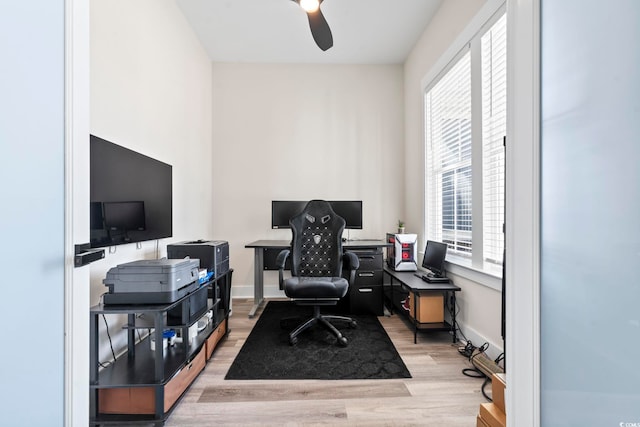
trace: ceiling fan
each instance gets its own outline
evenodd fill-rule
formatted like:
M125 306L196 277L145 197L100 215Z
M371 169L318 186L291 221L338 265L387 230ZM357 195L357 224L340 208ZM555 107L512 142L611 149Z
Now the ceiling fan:
M307 14L312 35L316 43L324 52L333 46L333 37L329 26L320 9L320 4L325 0L291 0L299 4L304 9Z

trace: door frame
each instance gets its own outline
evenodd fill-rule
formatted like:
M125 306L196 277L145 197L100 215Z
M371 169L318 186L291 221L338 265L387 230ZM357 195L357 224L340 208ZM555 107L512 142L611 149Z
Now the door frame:
M507 385L506 391L507 413L507 424L522 427L536 427L540 425L540 116L540 0L507 0L508 110L506 161L507 174L506 185L506 341L505 345Z

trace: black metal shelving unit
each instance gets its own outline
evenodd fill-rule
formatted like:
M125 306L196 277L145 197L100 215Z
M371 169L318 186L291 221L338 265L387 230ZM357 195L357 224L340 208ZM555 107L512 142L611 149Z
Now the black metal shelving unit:
M413 272L397 272L386 266L384 268L385 277L383 283L383 290L385 301L391 313L395 311L406 316L412 324L414 328L414 343L417 343L417 333L419 330L426 331L447 331L451 333L453 342L457 342L456 301L456 292L461 291L461 288L451 283L428 283L415 276ZM417 299L422 295L443 294L443 310L449 313L451 322L445 320L442 322L422 322L418 320L417 312L419 308L419 301L414 301L412 314L402 308L402 301L410 294Z
M192 361L197 358L205 358L205 348L208 338L224 323L224 335L228 334L228 318L230 309L231 280L233 269L203 284L199 288L170 304L138 305L108 305L100 304L90 308L90 425L145 424L163 425L188 387L187 385L170 407L165 409L165 386L186 367L191 368ZM101 370L99 362L99 338L98 334L99 318L104 315L127 315L127 322L123 327L128 334L127 352ZM154 390L154 413L102 413L100 407L100 390L117 389L129 390L142 388ZM212 321L189 342L189 329L210 309L213 313ZM183 342L164 348L162 334L165 329L180 330ZM196 313L188 307L193 298L203 297L200 292L207 293L207 305ZM182 312L179 324L168 325L168 312ZM138 341L137 331L154 329L149 335ZM150 340L153 335L156 342L155 350L151 349Z

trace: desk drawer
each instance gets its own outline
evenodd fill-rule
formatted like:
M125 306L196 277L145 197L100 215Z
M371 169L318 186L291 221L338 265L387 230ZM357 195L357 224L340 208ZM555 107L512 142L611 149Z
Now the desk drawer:
M174 404L177 400L195 379L202 370L204 369L206 361L206 353L204 345L200 352L187 364L183 367L181 371L177 374L166 384L164 400L164 409L166 413Z
M205 343L206 353L206 359L208 360L211 356L218 343L226 333L227 330L226 325L227 319L224 319L216 328L207 339Z
M164 387L164 413L168 412L169 410L202 370L204 368L206 360L206 355L203 346L203 349L170 380L164 385L159 385L147 387L138 387L116 388L100 389L98 394L100 413L105 414L155 414L155 387Z
M383 316L383 309L382 286L365 286L350 290L350 313L357 314L373 314L377 316Z
M383 253L363 252L355 252L359 259L360 266L358 271L363 270L383 270Z
M382 286L382 281L383 271L363 270L360 269L356 271L354 287L359 288L363 286Z

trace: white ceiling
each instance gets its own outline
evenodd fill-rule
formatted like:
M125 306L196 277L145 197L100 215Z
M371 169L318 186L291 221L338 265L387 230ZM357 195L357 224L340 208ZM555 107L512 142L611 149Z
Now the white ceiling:
M179 6L214 62L305 63L386 64L403 63L443 0L324 0L321 9L332 31L335 46L324 52L318 48L312 38L306 14L297 4L290 0L176 0Z

